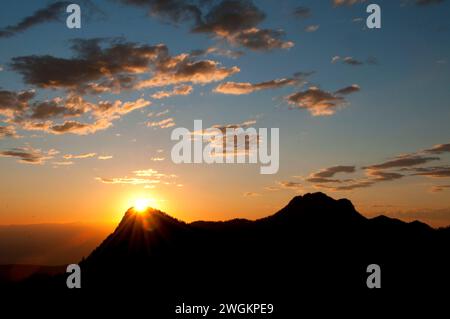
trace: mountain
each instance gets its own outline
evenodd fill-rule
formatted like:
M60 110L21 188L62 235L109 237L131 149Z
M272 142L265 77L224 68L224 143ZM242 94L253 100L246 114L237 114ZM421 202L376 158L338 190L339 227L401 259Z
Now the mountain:
M118 226L80 265L82 272L82 291L102 291L112 293L144 292L145 298L162 307L161 313L173 308L176 302L186 301L209 302L267 302L275 303L284 309L295 311L297 297L306 295L310 297L333 293L337 296L348 293L374 296L376 289L369 289L366 284L368 264L378 264L381 268L381 291L394 294L406 292L410 293L448 289L450 282L448 251L450 240L450 229L435 229L419 222L408 223L382 216L368 219L357 212L350 201L346 199L334 200L321 192L294 197L283 209L273 215L254 221L239 219L221 222L200 222L187 223L177 220L158 210L149 209L142 214L129 209ZM65 275L46 283L46 287L65 289ZM29 285L39 285L42 281L36 281Z

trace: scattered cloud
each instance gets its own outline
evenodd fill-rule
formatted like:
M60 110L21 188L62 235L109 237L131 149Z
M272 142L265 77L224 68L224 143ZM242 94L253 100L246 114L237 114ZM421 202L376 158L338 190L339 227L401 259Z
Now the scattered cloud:
M53 165L58 166L70 166L74 164L74 162L72 161L61 161L57 162L52 162Z
M434 193L439 192L446 191L444 190L450 189L450 185L436 185L432 186L432 187L430 191Z
M55 155L59 153L59 152L53 149L47 151L43 151L39 149L35 149L28 145L27 146L14 148L0 152L0 157L8 157L17 158L19 163L32 164L44 164L46 160L52 159Z
M362 168L375 170L392 168L407 167L414 166L427 163L431 161L439 160L439 157L426 157L418 155L410 154L401 155L391 160L379 164L375 164L368 166Z
M147 9L152 16L157 16L174 23L187 22L191 22L192 26L191 31L195 33L203 33L211 35L217 38L226 40L230 44L244 47L251 50L267 51L275 49L287 49L294 45L292 42L283 40L284 33L282 30L266 29L261 29L257 27L266 17L265 13L255 6L251 0L224 0L212 5L207 1L176 1L164 2L157 0L143 0L139 1L131 0L119 0L124 4L136 6Z
M117 93L123 90L147 88L188 83L204 84L221 80L240 71L237 67L226 68L220 66L218 62L211 60L197 60L192 56L185 53L175 56L170 56L168 49L164 44L153 45L139 44L116 40L96 39L74 39L71 48L75 56L71 58L60 58L49 55L35 55L14 57L10 63L11 69L21 74L25 83L41 88L65 89L78 94L99 94L107 92ZM152 74L151 78L142 80L137 76L144 73Z
M80 154L76 155L70 154L66 154L62 157L67 160L72 159L81 159L92 158L96 156L98 154L94 153L87 153L83 154Z
M332 92L324 91L316 87L311 87L307 90L294 93L285 97L286 101L294 108L302 109L306 109L314 116L325 116L334 114L336 110L345 106L347 102L344 95L360 91L360 87L355 84L341 89L340 89L333 93Z
M193 87L189 85L179 85L181 86L176 86L170 91L159 91L151 95L152 98L157 99L162 99L174 96L179 95L185 96L190 94L193 90Z
M438 144L428 149L425 149L424 152L430 154L441 154L445 153L450 152L450 143L446 143L448 144Z
M166 128L169 128L175 126L176 124L173 118L168 118L158 121L151 122L147 122L147 126L150 127Z
M441 178L450 177L450 166L436 166L432 167L425 167L413 168L409 170L414 172L413 176L414 175L429 177L436 178Z
M366 59L365 61L359 60L350 56L344 57L342 57L337 55L332 57L331 62L332 63L334 64L340 61L341 62L348 65L353 66L360 66L365 64L374 65L378 64L378 60L374 57L372 56Z
M96 158L99 160L108 160L113 158L113 156L109 155L101 155Z
M59 1L50 4L44 8L38 10L31 15L24 18L18 23L14 25L7 26L0 30L0 38L11 37L19 33L23 32L37 25L49 22L57 21L61 21L65 13L65 8L71 3L67 1Z
M287 189L291 189L299 192L303 190L303 186L301 183L288 181L281 181L277 183L279 184L278 185L283 188Z
M311 9L308 7L303 6L299 6L295 8L293 12L294 16L300 19L306 19L311 17Z
M253 84L248 82L227 82L219 84L214 90L214 92L223 94L240 95L252 93L256 91L279 88L287 86L297 85L301 83L301 80L294 78L285 78L281 79L277 79L269 81L257 83Z
M305 32L309 32L309 33L317 31L319 29L320 25L316 24L314 25L310 25L306 27L305 28Z
M339 173L354 173L355 171L355 166L346 166L338 165L340 166L335 166L319 170L320 171L310 174L308 178L306 178L306 181L313 183L340 183L341 181L342 180L332 179L330 178Z
M118 177L109 178L99 177L95 178L100 182L106 184L120 184L141 185L148 186L153 189L155 184L162 184L169 185L173 184L173 179L178 177L175 175L168 175L160 172L153 169L145 169L143 170L137 170L132 172L132 176Z
M346 5L347 6L351 6L357 3L362 3L366 1L367 0L332 0L335 7L336 6L342 6Z
M245 197L258 197L262 195L260 193L252 192L246 192L242 195Z
M0 139L7 138L15 138L19 137L14 126L0 126Z

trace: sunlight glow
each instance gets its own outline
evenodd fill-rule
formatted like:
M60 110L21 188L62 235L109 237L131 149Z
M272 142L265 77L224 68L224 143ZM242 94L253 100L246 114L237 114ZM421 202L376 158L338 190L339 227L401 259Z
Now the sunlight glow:
M149 208L151 203L151 201L150 199L140 198L141 199L136 199L134 203L134 209L138 212L143 212Z

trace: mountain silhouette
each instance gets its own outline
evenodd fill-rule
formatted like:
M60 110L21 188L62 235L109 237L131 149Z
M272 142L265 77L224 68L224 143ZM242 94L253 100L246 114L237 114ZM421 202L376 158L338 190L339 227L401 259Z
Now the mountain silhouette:
M116 292L145 291L145 297L157 304L161 313L173 312L176 302L196 301L200 303L215 302L262 302L275 303L287 313L294 313L298 296L306 294L311 298L328 293L339 295L347 293L373 296L377 290L394 294L408 292L438 291L449 287L450 281L448 250L450 242L450 228L436 229L417 221L409 223L383 216L368 219L357 212L351 202L346 199L334 200L321 192L294 197L286 206L273 215L253 221L238 219L221 222L182 222L160 211L151 209L139 214L132 208L127 211L117 228L86 258L80 262L82 273L82 291L103 291ZM371 263L381 266L381 289L369 289L366 284L367 268ZM43 285L56 289L67 289L65 285L66 275L49 279L29 280L28 286Z

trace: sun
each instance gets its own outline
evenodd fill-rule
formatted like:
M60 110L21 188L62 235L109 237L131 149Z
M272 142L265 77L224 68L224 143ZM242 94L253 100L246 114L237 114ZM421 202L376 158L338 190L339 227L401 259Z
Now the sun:
M151 201L149 199L141 198L140 199L136 199L134 203L134 209L138 212L143 212L147 210L149 208L150 204Z

